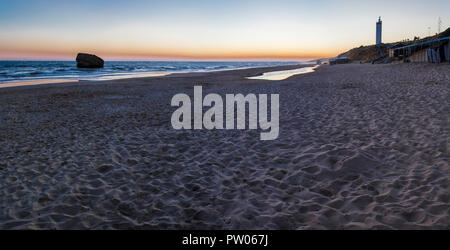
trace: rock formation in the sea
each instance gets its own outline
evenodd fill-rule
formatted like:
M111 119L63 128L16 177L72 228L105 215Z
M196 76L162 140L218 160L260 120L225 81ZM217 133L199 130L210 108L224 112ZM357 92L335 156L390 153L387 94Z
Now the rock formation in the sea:
M99 57L98 56L84 53L79 53L77 56L76 60L77 62L77 67L82 68L103 68L104 66L104 60Z

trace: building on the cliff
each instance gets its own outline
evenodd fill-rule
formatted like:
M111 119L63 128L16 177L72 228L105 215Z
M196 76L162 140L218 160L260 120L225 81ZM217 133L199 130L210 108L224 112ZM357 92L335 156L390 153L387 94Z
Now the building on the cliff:
M413 62L426 62L435 63L450 62L450 37L446 37L423 42L413 44L405 46L395 47L389 49L389 55L391 58L396 57L402 58L408 61Z
M351 59L347 57L335 57L333 58L329 58L329 63L330 65L343 64L350 63L351 61Z
M382 21L380 16L379 19L377 23L376 24L376 45L378 45L382 44Z
M406 46L407 44L399 42L400 43L388 44L387 43L389 58L391 58L398 57L398 51L395 49Z

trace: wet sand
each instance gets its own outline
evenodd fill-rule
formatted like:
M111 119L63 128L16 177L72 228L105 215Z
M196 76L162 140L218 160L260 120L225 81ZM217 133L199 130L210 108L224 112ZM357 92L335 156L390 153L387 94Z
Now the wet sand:
M319 67L314 73L293 76L283 81L250 80L245 77L260 75L265 72L297 68L292 66L205 73L178 74L162 77L118 80L102 82L85 82L6 88L0 90L0 229L450 229L449 105L450 65L413 64L385 65L351 64ZM179 92L193 95L193 85L202 85L204 93L280 94L280 137L274 141L260 141L257 130L217 130L179 131L172 129L170 121L174 108L170 106L171 97Z

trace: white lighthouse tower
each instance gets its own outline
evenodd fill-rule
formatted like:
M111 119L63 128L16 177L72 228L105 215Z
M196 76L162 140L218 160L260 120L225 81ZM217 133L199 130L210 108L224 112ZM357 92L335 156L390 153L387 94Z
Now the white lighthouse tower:
M378 22L376 24L376 44L378 45L382 44L382 22L381 17L380 15Z

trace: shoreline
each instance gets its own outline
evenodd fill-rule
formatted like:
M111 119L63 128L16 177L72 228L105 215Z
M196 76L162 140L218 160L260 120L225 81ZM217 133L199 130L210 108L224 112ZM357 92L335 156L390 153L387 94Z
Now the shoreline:
M6 88L10 88L31 86L48 85L50 86L59 84L78 83L101 83L119 81L123 80L146 79L175 76L186 76L196 74L204 74L222 72L229 72L244 70L250 70L254 69L259 71L260 69L264 69L268 70L272 69L275 71L281 70L285 70L300 69L306 67L310 67L314 64L295 64L291 65L274 66L264 67L254 67L231 69L218 70L204 71L182 72L168 72L156 73L151 76L147 73L143 73L144 76L137 76L118 78L114 79L96 80L53 80L49 79L45 80L35 80L15 82L8 82L0 84L0 89Z
M144 78L162 77L171 75L176 74L183 74L206 73L210 73L226 71L243 70L249 69L268 68L277 68L282 67L297 66L301 68L305 65L310 65L312 64L301 63L299 64L295 64L275 66L261 67L245 67L229 69L206 70L188 71L183 71L161 72L152 72L130 73L118 73L114 75L97 77L96 79L74 79L54 78L31 80L23 80L11 81L0 83L0 88L19 87L24 86L28 86L48 84L53 84L73 82L99 82L119 80L127 79Z

